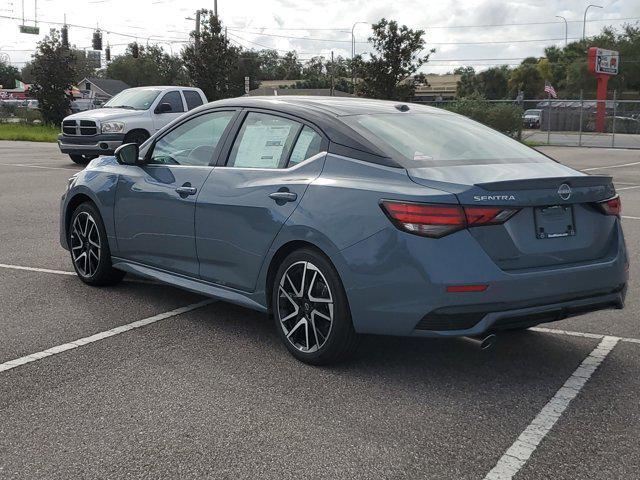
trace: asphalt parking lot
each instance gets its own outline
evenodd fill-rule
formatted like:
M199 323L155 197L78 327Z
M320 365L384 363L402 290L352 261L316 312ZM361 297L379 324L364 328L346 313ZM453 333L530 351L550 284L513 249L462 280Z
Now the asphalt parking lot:
M319 369L296 362L279 343L271 322L262 314L221 302L203 302L205 298L152 282L131 278L115 287L97 289L86 286L74 277L68 254L58 244L58 202L69 176L80 168L58 153L56 145L0 141L0 445L0 478L331 478L518 478L640 478L640 294L640 151L546 147L543 152L584 172L612 174L623 201L623 223L631 259L629 291L625 310L597 312L522 333L502 335L493 350L481 351L464 341L366 337L354 361L337 367Z

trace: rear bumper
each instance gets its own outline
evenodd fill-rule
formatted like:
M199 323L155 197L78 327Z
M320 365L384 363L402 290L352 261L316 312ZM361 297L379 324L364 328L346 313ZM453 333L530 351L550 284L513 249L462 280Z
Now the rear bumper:
M61 134L58 137L58 145L62 153L69 154L77 154L94 156L103 155L112 155L117 147L118 147L124 142L124 134L100 134L88 136L72 136Z
M361 333L437 337L475 335L499 329L543 323L602 309L623 307L628 279L628 260L621 229L618 221L616 240L607 256L593 261L516 271L503 271L492 261L468 231L464 230L440 239L428 239L400 232L390 227L342 251L340 261L336 265L345 285L355 329ZM454 293L445 291L448 285L487 284L487 291Z

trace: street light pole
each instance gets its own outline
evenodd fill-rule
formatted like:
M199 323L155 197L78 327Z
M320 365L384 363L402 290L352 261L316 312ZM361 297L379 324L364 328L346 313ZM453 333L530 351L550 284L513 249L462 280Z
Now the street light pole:
M556 15L556 18L560 18L564 20L565 26L565 47L567 46L568 42L568 24L566 18L562 16Z
M583 24L583 31L582 40L586 39L585 38L586 28L586 19L587 13L590 7L600 8L600 9L604 8L604 7L597 5L591 4L587 6L584 13Z
M351 63L352 85L353 91L355 94L355 80L354 61L356 49L355 44L355 33L354 35L355 27L359 24L368 24L368 22L359 21L354 23L351 30L352 41L351 58L352 62Z

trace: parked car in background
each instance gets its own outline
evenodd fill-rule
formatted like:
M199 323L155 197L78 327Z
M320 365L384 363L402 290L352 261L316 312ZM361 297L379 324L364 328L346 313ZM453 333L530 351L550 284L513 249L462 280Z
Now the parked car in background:
M524 112L523 117L523 128L529 128L533 129L540 128L542 110L538 109L529 109Z
M70 107L72 113L76 113L84 111L98 108L102 106L102 101L98 99L92 98L85 98L87 99L81 98L83 99L77 99L72 101Z
M62 123L62 132L58 138L58 144L61 152L68 154L75 163L84 164L100 155L112 155L117 147L124 143L132 143L141 144L157 131L187 111L204 104L207 100L203 92L199 88L168 86L151 86L126 89L114 96L101 108L83 111L66 117Z
M457 114L422 105L354 98L289 96L237 98L208 103L162 129L140 148L134 143L121 146L113 157L101 157L71 178L61 201L61 242L82 282L95 286L113 284L129 272L272 314L280 340L297 359L313 364L334 363L354 351L360 333L432 337L477 336L501 330L520 329L597 310L624 307L629 264L620 219L621 204L609 175L588 175L558 163L519 142Z

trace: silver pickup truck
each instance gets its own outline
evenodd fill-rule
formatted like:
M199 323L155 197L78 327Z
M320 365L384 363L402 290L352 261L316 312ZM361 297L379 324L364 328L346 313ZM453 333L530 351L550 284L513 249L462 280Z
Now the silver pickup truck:
M102 108L84 111L66 117L62 123L62 132L58 138L58 144L61 152L69 155L72 161L79 164L84 164L100 155L112 155L117 147L124 143L136 143L141 144L154 133L184 113L207 102L204 93L199 88L171 86L150 86L126 89L111 98Z

